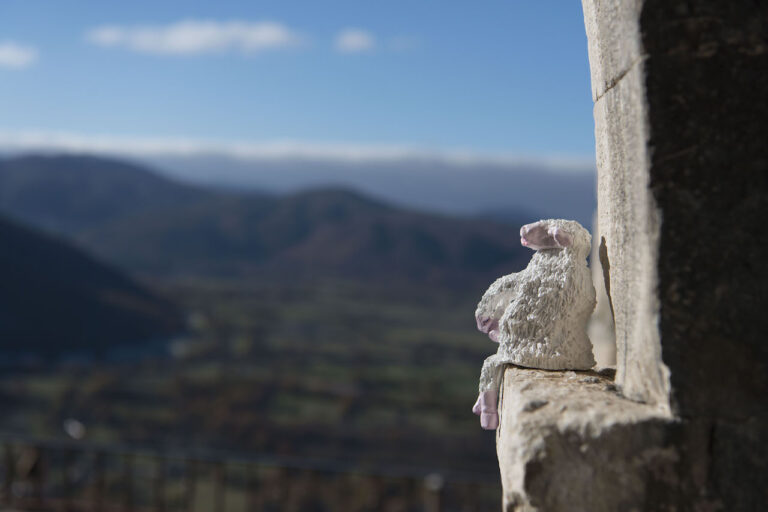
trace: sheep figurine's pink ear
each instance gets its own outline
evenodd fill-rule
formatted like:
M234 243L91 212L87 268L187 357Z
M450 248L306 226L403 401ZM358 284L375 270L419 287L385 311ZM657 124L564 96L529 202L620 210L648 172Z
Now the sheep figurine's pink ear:
M560 248L570 247L573 242L573 237L569 232L557 227L553 227L548 230L548 233L553 239Z

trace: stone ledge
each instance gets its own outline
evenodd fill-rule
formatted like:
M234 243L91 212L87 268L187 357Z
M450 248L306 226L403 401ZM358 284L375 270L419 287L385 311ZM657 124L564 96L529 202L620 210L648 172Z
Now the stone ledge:
M611 378L595 372L551 371L520 368L511 365L505 369L499 408L500 423L497 433L497 449L504 492L504 511L589 511L644 510L637 505L653 498L650 486L668 487L674 480L674 466L678 459L675 449L664 446L668 427L675 422L659 408L631 401L618 394Z

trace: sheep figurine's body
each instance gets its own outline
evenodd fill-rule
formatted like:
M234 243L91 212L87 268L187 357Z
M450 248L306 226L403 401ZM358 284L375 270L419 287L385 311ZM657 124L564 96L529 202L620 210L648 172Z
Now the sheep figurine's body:
M498 424L496 405L503 365L509 363L525 367L553 370L571 369L586 370L595 366L590 340L587 335L587 324L595 303L595 292L586 260L591 248L589 232L576 222L564 220L544 220L521 227L521 244L536 251L528 266L521 272L501 277L491 285L480 301L475 314L478 328L499 344L498 352L486 359L482 368L479 387L480 395L473 411L480 415L482 428L495 429Z

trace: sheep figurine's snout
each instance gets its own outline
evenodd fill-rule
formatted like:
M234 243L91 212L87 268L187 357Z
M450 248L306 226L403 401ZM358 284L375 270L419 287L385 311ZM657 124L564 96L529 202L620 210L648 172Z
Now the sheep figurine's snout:
M520 230L521 244L526 247L536 250L551 249L561 249L569 247L573 244L573 235L565 229L556 225L552 225L547 221L540 221L522 226Z

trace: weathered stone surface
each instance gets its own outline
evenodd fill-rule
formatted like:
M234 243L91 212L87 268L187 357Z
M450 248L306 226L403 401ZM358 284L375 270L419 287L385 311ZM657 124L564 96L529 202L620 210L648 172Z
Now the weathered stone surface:
M509 366L505 370L499 409L500 424L497 433L497 449L502 478L504 510L526 512L540 511L559 512L632 510L641 511L702 511L761 510L768 501L768 488L763 483L768 470L768 460L762 457L768 437L768 426L757 417L743 422L705 417L691 419L671 418L663 408L632 401L621 396L609 376L588 372L534 370Z
M592 86L593 101L595 101L616 84L641 59L643 52L639 28L637 21L643 4L642 0L584 0L583 4L584 18L588 39L588 47Z
M671 423L666 413L653 406L630 401L620 396L610 379L591 372L562 372L526 369L510 366L505 370L500 405L500 425L497 431L497 446L504 492L504 511L586 511L593 512L641 509L652 486L667 487L674 478L673 469L678 457L675 447L664 447L667 426Z
M660 214L648 187L648 175L647 124L642 81L644 68L638 65L631 68L628 73L596 102L594 111L596 127L596 149L598 173L598 222L601 234L600 247L605 249L607 257L603 262L603 271L610 275L610 298L614 313L617 350L617 383L628 397L641 401L668 406L668 372L661 359L660 335L657 328L658 312L656 262L658 250Z

